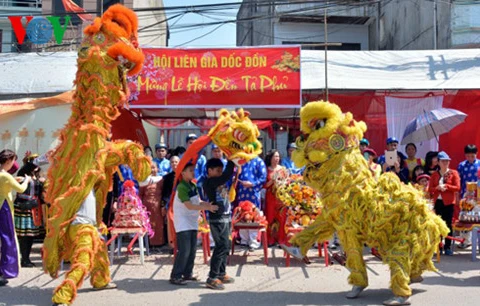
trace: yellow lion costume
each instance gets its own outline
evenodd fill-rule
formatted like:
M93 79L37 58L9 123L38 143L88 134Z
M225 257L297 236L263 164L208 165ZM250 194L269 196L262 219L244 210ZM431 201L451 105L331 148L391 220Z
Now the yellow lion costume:
M43 254L44 269L53 277L57 277L61 261L65 259L71 262L70 271L66 273L65 281L56 289L52 301L57 305L72 303L85 277L90 273L92 286L97 289L110 288L109 262L105 244L100 238L97 228L102 228L102 212L105 205L107 193L111 188L113 175L119 164L125 164L129 166L138 180L144 180L150 174L150 160L144 156L142 147L136 143L124 141L108 142L112 121L119 116L119 108L127 103L128 91L126 84L126 74L132 75L140 71L144 60L143 52L138 48L137 35L138 21L134 12L120 5L112 5L101 18L96 18L92 24L84 29L85 37L78 53L78 69L75 82L76 88L71 116L60 137L61 143L56 149L52 157L48 177L47 201L51 204L47 226L47 235L44 243Z
M389 265L391 273L391 289L396 297L383 303L387 305L409 305L410 288L408 283L422 281L421 275L425 270L436 271L431 260L442 236L446 236L449 231L444 222L429 209L426 201L421 193L412 186L401 183L397 176L391 173L382 174L378 181L374 179L366 161L358 148L359 142L366 130L365 123L355 121L351 113L343 113L337 105L327 102L310 102L301 109L301 130L304 134L296 140L297 148L293 155L294 162L299 167L305 166L305 179L307 183L321 193L323 208L322 213L313 224L292 238L292 244L299 246L302 254L306 254L307 250L317 241L325 241L337 232L347 256L346 266L351 272L348 282L354 287L347 297L356 298L368 284L366 267L362 255L364 244L377 249L385 263Z

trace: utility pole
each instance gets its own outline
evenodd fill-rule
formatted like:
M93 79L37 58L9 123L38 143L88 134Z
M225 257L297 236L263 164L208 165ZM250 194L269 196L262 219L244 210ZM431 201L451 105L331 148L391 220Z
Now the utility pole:
M327 58L328 52L328 29L327 20L328 0L326 2L326 4L324 10L324 38L325 44L324 48L325 52L324 58L325 56L325 91L326 95L325 96L327 102L329 98L328 83L328 56Z
M437 0L434 0L433 3L433 40L433 49L436 50L437 48Z

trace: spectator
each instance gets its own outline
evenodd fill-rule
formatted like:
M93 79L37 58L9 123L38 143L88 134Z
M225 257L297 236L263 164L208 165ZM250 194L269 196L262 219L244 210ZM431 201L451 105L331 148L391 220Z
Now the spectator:
M473 144L468 144L470 145L465 146L464 150L465 158L467 158L458 165L457 170L461 179L461 192L460 196L463 197L466 187L466 182L477 182L477 174L480 168L480 161L477 157L477 153L478 151L477 147Z
M287 146L287 157L281 159L281 165L288 169L292 174L300 174L303 172L304 168L300 168L296 167L292 159L292 155L293 153L297 148L296 144L294 143L289 143Z
M476 182L478 178L477 179L477 174L480 168L480 161L477 157L478 148L474 144L470 144L464 147L465 160L458 165L457 170L459 174L461 181L461 190L460 197L463 198L466 188L466 182ZM459 245L459 248L465 248L471 245L471 232L462 232L460 236L465 237L465 241Z
M417 182L418 176L424 174L424 167L420 165L418 165L413 169L411 182Z
M257 208L261 209L261 199L260 192L266 180L267 173L264 161L260 158L256 157L244 165L238 179L237 194L237 201L243 201L248 200L255 204ZM240 230L241 243L249 246L251 250L260 246L257 240L258 231L252 230Z
M206 157L202 154L200 154L200 155L195 166L195 178L197 182L198 187L201 188L202 186L203 181L204 177L204 171L206 163ZM193 133L190 133L186 138L186 148L188 149L193 142L198 139L197 135Z
M27 175L32 178L25 192L17 194L14 204L15 228L19 242L21 258L21 267L28 268L35 267L35 265L30 259L30 255L33 243L35 237L39 236L40 232L39 224L35 224L33 216L35 210L38 216L40 202L39 199L42 198L42 193L43 185L37 177L36 174L40 171L39 167L34 164L30 161L27 161L18 172L18 176L21 177Z
M284 228L286 219L285 212L281 210L282 204L277 198L275 192L275 174L285 169L286 168L280 165L281 159L280 153L276 150L271 150L266 156L265 162L267 169L267 178L264 187L266 189L265 204L265 215L268 222L268 243L270 246L276 243L284 244L286 240Z
M364 152L365 149L369 147L369 142L366 138L362 138L359 143L359 147L361 152Z
M434 151L431 151L426 154L425 161L424 173L430 175L431 177L433 173L438 171L440 169L439 165L438 156L438 152Z
M399 178L403 183L408 184L409 181L408 176L409 172L405 162L404 155L400 152L397 151L397 160L394 164L393 166L388 166L385 162L383 165L383 172L394 172Z
M139 197L147 209L150 214L149 217L151 226L155 236L150 237L150 245L155 246L161 246L165 244L164 225L164 219L166 215L162 205L162 176L158 176L158 170L155 163L151 163L151 175L144 181L140 183Z
M150 146L144 146L144 154L147 156L151 157L152 159L154 158L153 155L152 150Z
M13 219L13 198L12 191L23 193L27 188L31 179L29 176L25 176L25 179L22 184L19 184L12 175L8 173L14 164L17 158L16 154L12 151L7 149L0 152L0 226L0 242L1 246L0 257L0 286L5 286L8 282L7 278L14 278L18 276L19 269L18 258L18 249L16 241L15 231Z
M416 145L413 143L408 143L406 146L406 150L407 158L406 160L407 166L409 170L409 179L412 180L413 176L413 171L416 166L425 166L425 162L423 159L419 158L416 157L417 149ZM414 179L413 182L415 182Z
M386 145L387 151L393 151L397 150L398 145L399 141L394 137L388 137L386 141ZM382 165L382 168L385 163L385 155L381 155L378 159L378 164Z
M177 156L172 156L170 159L170 164L172 171L164 176L160 183L159 187L162 191L162 215L166 217L164 217L164 224L166 224L166 231L164 231L165 239L169 244L172 252L173 250L173 234L170 230L170 226L168 226L169 222L167 216L167 212L173 191L173 187L175 178L175 172L177 168L180 158Z
M382 166L381 166L375 162L375 158L377 157L377 153L372 149L366 147L363 151L363 156L364 156L375 179L377 180L379 179L382 172Z
M157 176L163 176L167 174L171 171L170 165L170 161L166 158L168 148L166 144L162 143L160 143L155 145L155 150L156 156L153 160L153 161L156 165L156 167L158 170Z
M455 170L449 169L450 159L447 153L443 152L438 153L439 166L439 170L434 172L431 177L428 190L434 203L434 207L436 214L440 216L445 222L450 230L448 236L452 236L452 223L454 208L454 204L456 200L456 194L460 189L460 179L457 171ZM446 238L445 239L444 249L439 251L441 252L444 250L445 255L452 256L453 252L451 249L451 240Z

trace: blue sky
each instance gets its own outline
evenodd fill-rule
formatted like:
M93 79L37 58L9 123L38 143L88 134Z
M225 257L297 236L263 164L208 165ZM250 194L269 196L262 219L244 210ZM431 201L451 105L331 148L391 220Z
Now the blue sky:
M196 24L214 22L220 19L224 20L235 19L238 9L233 10L225 10L215 13L206 13L207 16L202 16L198 14L190 13L184 15L180 18L176 18L169 21L170 32L169 47L175 47L182 45L181 47L215 47L225 46L229 47L236 46L236 27L235 23L225 24L210 34L189 43L189 41L207 33L219 25L211 26L205 26L192 29L174 29L177 26L188 24ZM214 4L238 2L243 2L239 0L191 0L187 1L181 0L163 0L165 7L210 4ZM179 12L172 12L167 11L167 18Z

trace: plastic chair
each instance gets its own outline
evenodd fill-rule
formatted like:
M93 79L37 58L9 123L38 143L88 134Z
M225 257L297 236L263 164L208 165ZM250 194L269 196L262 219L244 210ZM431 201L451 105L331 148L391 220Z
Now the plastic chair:
M231 255L234 255L235 243L238 233L238 231L243 229L246 230L259 230L260 242L262 244L264 252L264 261L265 265L268 265L268 243L267 226L254 223L236 223L232 225L232 236L231 251Z
M142 265L144 265L144 253L146 248L147 255L149 255L149 243L147 233L144 228L116 228L114 227L110 229L111 239L105 243L109 246L110 258L110 265L113 265L114 258L115 252L115 240L117 240L118 247L117 250L117 256L120 256L122 244L122 237L127 234L134 234L134 236L131 240L127 248L127 253L133 255L132 248L138 238L140 253L140 260Z

